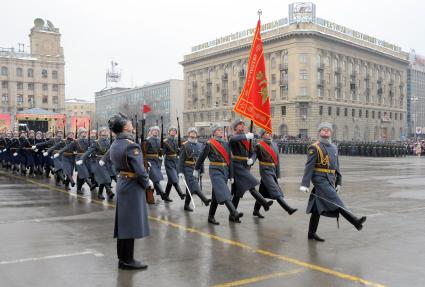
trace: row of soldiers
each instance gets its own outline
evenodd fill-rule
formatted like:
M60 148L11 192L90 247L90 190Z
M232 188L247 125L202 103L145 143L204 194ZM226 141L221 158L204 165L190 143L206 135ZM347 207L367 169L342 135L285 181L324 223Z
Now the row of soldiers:
M223 134L223 127L216 124L211 126L212 137L202 146L197 140L197 130L193 128L188 129L188 139L180 148L175 137L176 129L170 128L165 148L161 150L158 127L151 127L150 136L141 146L134 141L132 122L123 113L112 117L109 121L109 127L117 136L110 149L110 159L118 170L117 201L114 235L117 239L118 266L122 269L145 269L148 265L134 259L134 239L146 237L150 234L146 205L145 191L152 188L166 201L170 201L169 193L173 185L181 198L185 200L185 210L189 212L194 210L187 204L193 202L193 195L198 195L205 205L209 206L208 223L215 225L221 224L214 218L218 205L225 205L229 211L229 220L239 224L244 214L237 209L240 200L248 190L254 198L253 216L264 217L260 212L261 207L268 211L275 200L290 216L298 210L287 204L278 180L280 176L279 150L270 133L264 130L259 133L261 139L253 146L254 134L245 130L244 120L236 120L232 125L234 133L227 142ZM324 123L319 128L320 140L309 147L308 156L300 191L309 193L310 181L314 184L309 200L307 212L311 214L308 239L318 241L325 241L316 234L320 216L337 217L342 214L356 229L361 230L367 217L357 217L346 209L338 194L341 190L341 175L339 171L337 149L329 140L332 128L332 124ZM199 184L204 172L204 163L208 157L209 175L212 187L212 199L206 199ZM170 162L165 164L168 179L166 192L159 183L162 179L160 168L162 160ZM251 167L257 160L259 163L260 181L251 174ZM174 182L179 182L180 178L184 182L186 189L185 195ZM149 164L143 164L143 160L147 160Z
M382 143L368 142L342 141L340 142L335 142L338 149L339 155L356 156L379 157L404 157L410 154L406 145L402 143ZM308 147L313 143L311 142L290 142L282 140L278 140L277 142L279 149L281 153L290 154L307 154Z

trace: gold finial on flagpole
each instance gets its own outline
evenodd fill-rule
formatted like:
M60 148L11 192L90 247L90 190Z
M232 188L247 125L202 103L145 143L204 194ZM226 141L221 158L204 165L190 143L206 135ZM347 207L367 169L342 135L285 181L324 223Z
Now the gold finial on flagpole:
M260 19L262 14L262 10L260 8L257 12L257 13L259 17L259 21Z

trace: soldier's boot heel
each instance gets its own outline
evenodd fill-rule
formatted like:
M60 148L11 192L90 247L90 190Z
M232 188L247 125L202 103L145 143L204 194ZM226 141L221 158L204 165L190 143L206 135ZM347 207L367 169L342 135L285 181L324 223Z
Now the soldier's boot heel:
M299 209L297 209L293 208L288 205L284 200L283 197L280 197L276 199L277 201L286 212L288 212L289 215L291 215Z
M197 193L199 197L205 206L209 206L212 200L211 199L207 199L203 193L204 192L199 191L201 192Z
M104 197L103 194L104 185L100 185L98 192L98 199L103 200L106 198Z
M323 242L326 240L320 237L316 234L317 230L319 224L320 216L319 214L314 212L311 215L309 223L308 238L310 240L314 240L319 242Z
M91 179L85 178L84 181L89 187L91 191L94 191L96 187L96 185L89 180Z
M175 188L178 194L182 201L183 200L185 199L185 195L182 191L178 183L174 183L173 185Z
M345 210L340 208L339 211L340 214L355 227L358 231L362 230L364 222L367 220L366 216L360 217L362 218L357 218L356 216L349 212Z
M228 200L224 202L230 213L231 217L229 219L233 222L237 223L241 223L240 218L243 217L243 213L238 212L234 206L232 202L233 201Z
M261 205L258 201L256 201L254 207L253 216L257 216L258 218L262 219L265 217L260 213Z
M213 200L211 203L209 211L208 220L208 222L214 225L219 225L220 223L214 219L216 218L214 217L218 206L218 204L216 200Z
M255 201L262 205L265 211L268 211L273 203L273 200L267 201L257 190L253 189L251 190L250 191L251 195L257 200Z

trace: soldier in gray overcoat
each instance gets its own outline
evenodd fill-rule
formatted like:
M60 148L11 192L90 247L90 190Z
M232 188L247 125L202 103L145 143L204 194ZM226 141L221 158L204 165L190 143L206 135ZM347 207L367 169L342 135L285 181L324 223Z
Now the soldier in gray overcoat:
M53 154L53 158L55 166L62 168L63 173L64 177L64 186L65 190L70 190L70 183L72 187L76 184L73 178L73 174L75 166L75 156L73 152L65 152L61 155L58 151L74 141L74 136L75 136L73 132L68 132L66 139L63 139L48 149L47 154Z
M102 157L106 154L110 147L110 141L108 137L108 132L107 128L101 128L99 132L99 138L92 141L90 146L80 159L86 161L90 161L90 158L95 159L96 166L95 164L92 169L94 173L94 177L96 181L99 185L98 194L98 199L104 200L103 191L105 188L109 200L113 200L114 194L111 189L111 175L110 171L112 163L110 160L103 163L103 165L100 165L99 161L101 161Z
M62 168L62 158L60 157L53 159L53 153L56 153L62 143L63 137L63 130L57 130L54 138L47 139L43 142L37 143L32 147L35 151L44 150L43 152L44 162L47 175L50 169L54 174L56 186L60 186L62 181L64 180L64 176ZM56 145L57 149L52 148Z
M254 161L252 157L254 153L251 142L255 135L251 132L245 133L245 122L241 119L236 119L232 124L232 126L234 133L230 138L229 143L231 148L233 165L234 179L231 190L232 194L232 202L236 209L237 208L241 199L246 191L248 190L258 203L263 206L267 212L274 201L266 201L264 198L255 188L260 182L251 174L250 169ZM229 220L232 221L236 221L230 215Z
M177 133L177 128L171 126L168 130L169 135L164 141L163 149L164 163L167 176L167 183L165 191L166 197L169 198L170 191L173 186L182 200L185 198L185 194L181 190L179 185L178 170L178 160L179 150L178 141L176 137Z
M280 177L280 165L278 148L277 144L272 141L272 135L264 130L262 129L259 133L262 139L257 144L255 147L255 154L253 157L254 160L259 159L259 166L261 181L259 190L263 197L276 200L283 209L290 215L291 215L298 210L290 207L284 199L284 194L279 184L278 180ZM264 217L260 212L261 206L259 202L255 202L253 215L263 219Z
M308 234L308 239L324 242L324 240L316 234L321 214L322 216L333 217L339 218L340 214L354 226L357 230L361 230L366 219L365 216L358 218L347 210L339 196L341 188L341 175L339 165L337 148L330 140L332 132L332 123L324 122L318 126L319 140L308 147L308 157L305 165L304 174L300 188L300 192L309 192L310 181L315 185L310 195L306 213L311 213Z
M132 134L133 127L131 121L125 115L121 114L115 115L108 121L109 128L116 134L116 138L110 148L110 159L119 172L119 176L116 188L116 210L114 234L114 238L117 238L117 253L119 261L118 267L121 269L146 269L147 265L134 259L134 239L146 237L150 235L145 189L149 186L154 187L144 167L142 152L140 146L134 142L134 138Z
M158 126L152 126L149 130L149 137L144 141L142 145L143 155L150 165L149 177L154 184L154 188L159 196L160 195L163 200L167 202L172 202L166 195L160 183L163 179L161 168L162 162L162 155L160 137L159 139L160 130Z
M207 207L210 203L212 199L207 199L202 190L200 184L201 178L194 178L194 170L196 162L202 152L203 148L202 144L198 142L198 132L196 128L190 127L187 132L188 136L187 141L183 143L180 152L179 160L178 164L179 176L183 181L183 177L190 190L186 189L186 196L185 200L184 209L186 211L192 212L193 210L190 206L191 197L189 195L189 191L192 196L196 194L202 201ZM203 164L200 168L200 174L204 173L204 167Z
M75 164L77 172L77 194L83 194L84 190L83 191L82 187L85 182L90 188L90 190L94 190L95 186L90 180L90 175L87 163L82 160L82 157L89 147L89 141L87 137L87 130L84 128L80 128L78 131L78 139L75 140L69 143L63 148L59 152L60 155L65 153L65 152L69 153L73 153L75 156Z
M215 214L218 204L225 204L229 211L231 216L235 217L235 222L240 222L239 218L243 217L243 213L239 213L234 206L231 200L231 194L228 185L228 181L232 185L234 181L230 146L223 138L223 128L216 124L211 126L211 129L213 137L209 140L206 143L202 153L198 159L195 166L195 177L199 179L201 168L206 158L209 157L209 174L212 185L212 200L209 211L208 222L215 225L220 224L215 219Z

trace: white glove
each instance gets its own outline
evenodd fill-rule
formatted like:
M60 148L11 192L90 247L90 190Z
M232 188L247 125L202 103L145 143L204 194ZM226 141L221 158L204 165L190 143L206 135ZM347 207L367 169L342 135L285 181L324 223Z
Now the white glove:
M184 178L184 174L182 173L180 173L178 174L180 178Z
M78 166L83 164L83 160L78 160L77 162L76 160L76 165L78 165Z
M337 185L335 189L337 193L340 193L342 189L341 185Z
M36 150L36 146L34 144L31 148L34 150Z
M246 139L250 140L254 138L254 134L250 132L249 132L244 135L246 135Z
M2 150L0 150L0 153L2 153Z
M200 171L199 170L195 170L193 174L193 176L197 179L199 179L200 175Z
M234 182L234 178L230 178L229 180L230 184L233 184Z
M55 158L59 157L59 153L55 153L57 154L54 154L53 158Z
M247 160L247 164L250 166L253 165L254 161L252 158L250 158Z
M304 186L300 186L299 192L300 190L300 192L309 193L309 188Z
M99 164L100 166L104 166L105 164L106 163L102 160L99 160Z
M15 157L19 154L15 152L16 153L13 153L14 158Z
M48 156L48 152L44 152L43 155L44 157Z
M6 147L4 150L3 148L3 152L6 152L7 151Z
M148 187L152 189L154 189L154 184L150 178L149 180Z
M163 156L159 156L158 158L161 162L163 160Z
M36 149L33 151L38 152L38 149Z

